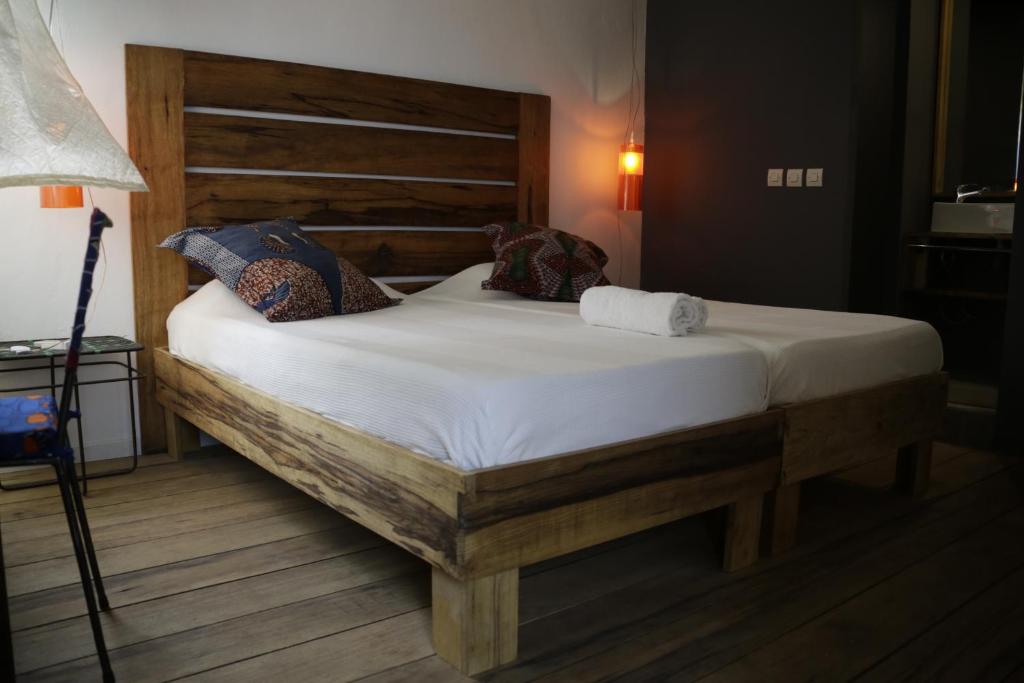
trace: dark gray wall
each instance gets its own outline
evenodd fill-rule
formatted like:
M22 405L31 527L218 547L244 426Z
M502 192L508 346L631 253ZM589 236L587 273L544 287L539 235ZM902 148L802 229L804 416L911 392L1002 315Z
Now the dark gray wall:
M932 204L934 125L936 98L938 39L941 0L912 0L910 16L905 123L904 152L902 174L901 225L903 233L927 231L930 227Z
M1024 348L1024 187L1019 187L1016 197L1012 262L1004 331L1003 354L1000 376L997 421L997 437L1000 447L1013 454L1024 456L1024 356L1021 352Z
M858 44L854 79L855 137L854 204L851 234L849 305L850 311L898 313L900 306L901 232L900 228L901 190L907 95L908 40L910 20L910 3L891 0L856 0L859 19Z
M781 0L774 2L714 3L691 0L648 0L646 66L646 145L642 280L644 289L680 290L710 298L766 304L838 309L846 309L854 158L853 83L858 24L854 1ZM766 188L767 168L824 167L824 188Z

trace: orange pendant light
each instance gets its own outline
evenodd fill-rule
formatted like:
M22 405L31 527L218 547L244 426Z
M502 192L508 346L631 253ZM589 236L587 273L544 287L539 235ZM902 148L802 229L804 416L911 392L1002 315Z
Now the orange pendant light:
M50 186L40 186L40 204L41 208L80 208L84 206L83 197L83 190L81 186L50 185Z
M641 207L644 167L644 145L631 141L620 146L618 169L618 209L624 211L640 211Z

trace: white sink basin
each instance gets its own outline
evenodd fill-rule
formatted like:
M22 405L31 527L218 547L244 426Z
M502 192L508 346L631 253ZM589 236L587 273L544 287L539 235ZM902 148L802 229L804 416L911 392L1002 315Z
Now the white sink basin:
M1010 203L962 203L934 202L933 209L931 231L953 233L1013 233L1014 204Z

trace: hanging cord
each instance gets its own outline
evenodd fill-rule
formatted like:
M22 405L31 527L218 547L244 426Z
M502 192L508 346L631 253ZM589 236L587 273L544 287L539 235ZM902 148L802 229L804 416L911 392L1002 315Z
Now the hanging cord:
M618 246L619 259L618 260L618 270L617 283L619 286L623 286L623 265L624 261L623 240L623 231L620 212L616 211L617 224Z
M623 145L634 142L634 136L636 120L643 101L643 86L637 64L637 47L638 43L637 30L637 12L639 5L639 0L634 0L630 7L631 43L631 75L627 106L626 124L623 141ZM618 244L618 285L623 285L623 268L624 264L623 239L623 229L620 211L616 211Z

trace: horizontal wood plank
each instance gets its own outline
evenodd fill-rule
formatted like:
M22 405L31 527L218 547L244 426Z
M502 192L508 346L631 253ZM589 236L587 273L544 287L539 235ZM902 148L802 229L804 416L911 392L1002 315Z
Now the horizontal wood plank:
M199 514L194 510L165 514L159 517L125 524L126 530L121 523L105 523L101 526L95 523L91 514L90 523L94 547L100 550L187 534L193 535L211 528L236 525L244 522L295 511L320 507L314 500L281 482L275 490L277 494L256 500L249 499L252 494L249 487L262 482L245 484L204 491L211 500L219 498L223 500L219 506L209 505ZM5 564L8 569L26 564L73 556L72 542L66 532L19 542L5 543ZM173 505L177 499L186 496L171 496L168 504ZM241 501L233 502L233 497L239 495L246 496ZM100 519L106 522L111 516L99 515ZM110 507L97 509L101 512L109 511ZM124 506L109 506L117 509Z
M189 166L382 175L512 181L517 179L518 146L515 140L465 135L360 126L186 112L184 117L185 139L185 164Z
M188 173L185 178L188 225L213 225L252 222L288 216L305 225L338 226L480 227L490 223L516 219L516 187L504 185L273 175L201 173Z
M785 407L786 425L782 480L785 485L854 465L885 455L888 451L920 441L931 439L938 433L946 402L947 376L939 372L821 399L804 402Z
M735 466L721 471L663 480L626 489L604 496L517 516L468 532L465 537L463 562L467 576L488 575L508 568L524 566L729 504L741 498L764 493L777 484L781 459L776 456L745 465Z
M112 650L243 617L311 600L329 598L332 594L387 579L418 573L425 576L427 567L410 555L389 543L378 547L183 592L118 606L116 617L105 619L104 629L108 647ZM18 632L15 636L19 670L28 671L84 657L90 658L94 650L91 628L86 616L77 617ZM50 651L45 645L55 642L63 644L59 652ZM149 647L158 646L148 654L164 650L163 643L150 643ZM310 603L306 602L297 609L309 609ZM276 542L268 545L277 548L283 544ZM127 676L127 671L119 669L119 673ZM141 654L142 648L132 654Z
M778 462L781 452L782 411L770 411L762 414L586 450L477 471L472 474L472 486L462 505L462 524L467 529L478 528L510 518L591 499L654 482L703 476L766 461Z
M353 523L346 523L335 528L248 547L220 552L174 563L113 575L104 575L104 583L111 605L115 608L141 603L187 591L199 590L257 576L272 574L294 567L382 547L387 541ZM12 627L16 631L87 614L80 584L72 584L11 597ZM231 534L225 533L224 537L230 544ZM73 566L74 560L69 558L67 562Z
M464 474L451 466L371 436L265 394L228 377L170 356L165 348L156 351L158 384L157 395L161 404L266 469L341 513L437 566L457 573L457 527L458 494L464 490Z
M217 526L165 538L154 538L129 545L107 548L98 548L96 555L105 577L183 561L222 552L227 549L241 549L319 531L352 527L345 519L322 505L306 509L300 509L266 518L253 518L230 525ZM75 583L79 580L78 568L64 556L31 564L7 567L9 595L14 596ZM225 545L223 537L226 533L231 541Z
M477 264L493 261L493 251L485 234L479 231L326 231L308 230L310 234L325 247L346 259L369 277L451 275ZM192 285L207 283L212 277L195 267L190 268L189 281Z
M513 134L518 128L518 93L403 77L300 64L207 53L185 51L185 105L328 117L370 121Z

